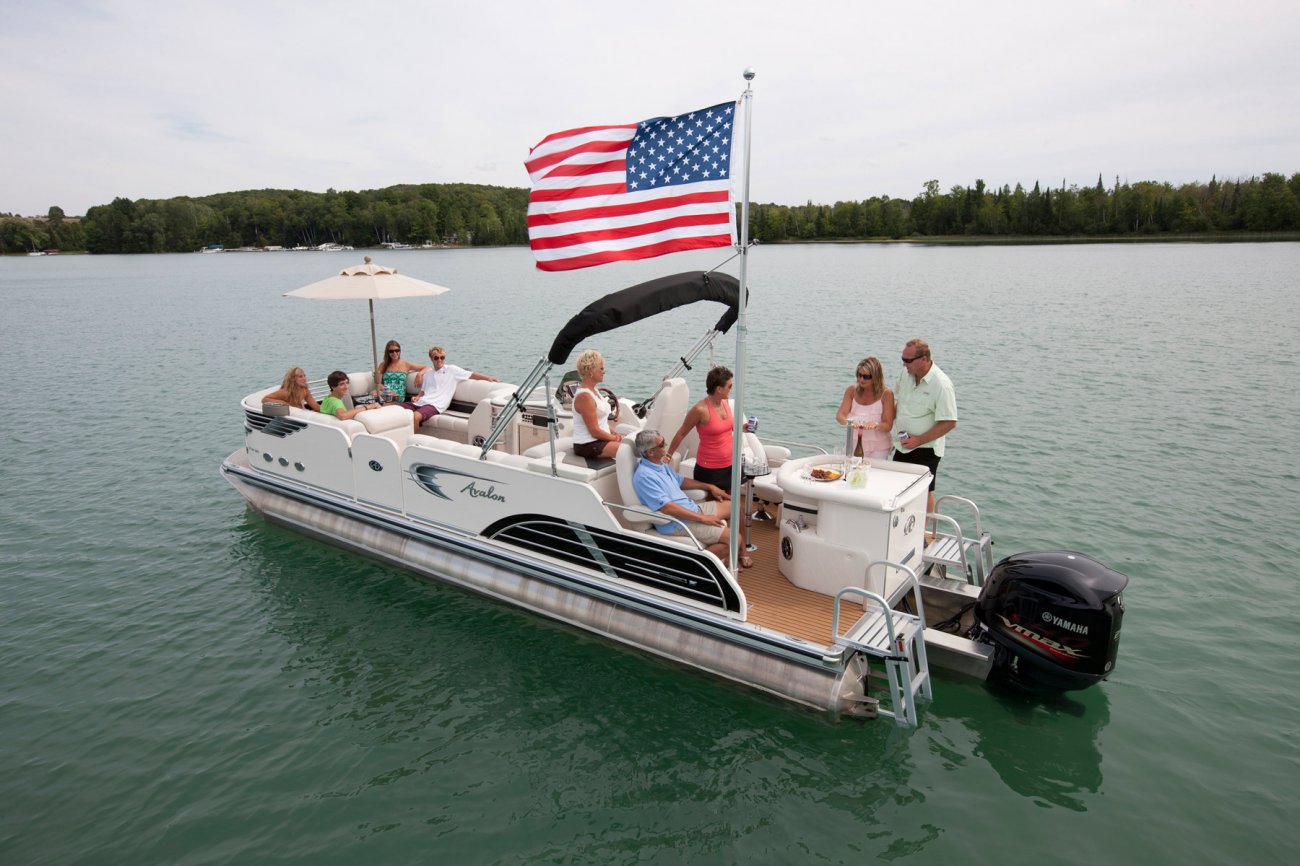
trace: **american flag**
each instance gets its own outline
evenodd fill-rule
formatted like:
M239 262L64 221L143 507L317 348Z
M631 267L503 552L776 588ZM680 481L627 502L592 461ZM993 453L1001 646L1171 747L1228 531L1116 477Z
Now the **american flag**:
M736 103L725 103L671 117L654 118L634 124L583 127L549 135L531 149L526 165L532 184L528 214L530 244L539 269L551 271L575 269L617 261L647 258L680 251L728 246L735 243L735 215L731 197L731 154Z

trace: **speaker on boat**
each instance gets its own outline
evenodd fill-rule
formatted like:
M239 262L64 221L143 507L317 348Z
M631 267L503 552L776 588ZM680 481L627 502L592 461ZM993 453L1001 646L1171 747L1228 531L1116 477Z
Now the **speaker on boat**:
M1107 678L1113 669L1117 654L1124 607L1122 595L1129 578L1088 556L1070 551L1019 552L995 564L976 603L975 614L984 639L999 647L996 660L999 674L1030 687L1063 691L1081 689Z

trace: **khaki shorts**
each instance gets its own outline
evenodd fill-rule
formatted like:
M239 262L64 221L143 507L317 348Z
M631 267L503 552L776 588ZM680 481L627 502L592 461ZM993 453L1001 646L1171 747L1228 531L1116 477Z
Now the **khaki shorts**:
M690 534L703 545L708 546L719 542L727 527L695 522L689 522ZM702 513L710 516L716 513L716 502L711 500L697 503ZM673 524L673 534L680 536L686 534L681 526Z

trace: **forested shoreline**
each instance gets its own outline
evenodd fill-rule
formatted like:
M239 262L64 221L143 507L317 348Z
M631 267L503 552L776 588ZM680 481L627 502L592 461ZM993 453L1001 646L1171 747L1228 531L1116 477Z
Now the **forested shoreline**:
M1300 174L1267 173L1254 178L1179 185L1146 181L1076 186L988 189L982 180L942 192L937 179L926 182L920 195L910 200L881 197L828 204L783 205L766 202L750 205L750 236L761 243L886 240L1045 241L1182 238L1211 238L1300 232ZM482 246L527 245L527 189L467 184L419 184L358 192L261 190L159 200L117 198L109 204L91 207L83 217L68 217L56 206L42 219L0 214L0 255L48 249L97 253L149 253L194 251L205 246L291 248L333 243L364 247L388 243Z

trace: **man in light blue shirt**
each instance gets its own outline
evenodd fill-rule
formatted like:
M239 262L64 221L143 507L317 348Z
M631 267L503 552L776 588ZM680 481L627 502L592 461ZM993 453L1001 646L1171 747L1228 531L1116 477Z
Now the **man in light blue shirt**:
M944 453L946 435L957 425L957 411L953 383L932 360L928 343L914 338L906 344L901 357L904 367L894 391L896 410L894 429L900 431L898 445L893 454L892 460L926 466L931 474L926 513L934 511L934 494L938 465Z
M643 430L638 433L634 442L634 450L639 459L633 477L633 486L641 503L646 507L687 524L692 535L724 563L729 561L729 538L722 538L727 524L716 512L717 502L730 500L725 491L715 485L685 478L674 470L668 462L665 438L655 430ZM687 496L684 491L693 489L705 490L713 500L698 504ZM685 530L676 523L668 523L655 526L658 532L669 535L681 535Z

